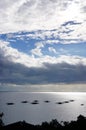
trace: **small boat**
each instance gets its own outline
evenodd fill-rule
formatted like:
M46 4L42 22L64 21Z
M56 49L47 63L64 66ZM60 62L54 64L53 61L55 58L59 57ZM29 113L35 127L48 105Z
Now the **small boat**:
M28 103L28 101L24 100L26 101L22 101L21 103Z
M74 102L74 100L69 100L70 102Z
M84 106L84 104L81 104L81 106Z
M14 105L14 103L5 103L8 105Z
M34 102L30 103L35 105L36 104L40 104L37 102Z
M56 104L64 104L61 102L56 102Z
M69 103L69 101L64 101L64 103Z
M47 100L43 102L48 103L51 102Z
M35 100L30 104L39 104L38 101L39 100Z

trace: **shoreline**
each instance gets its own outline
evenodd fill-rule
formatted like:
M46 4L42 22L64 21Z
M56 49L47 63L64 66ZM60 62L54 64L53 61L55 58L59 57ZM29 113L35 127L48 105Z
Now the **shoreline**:
M15 122L11 124L5 125L2 123L3 125L0 124L0 129L3 130L18 129L24 130L24 129L28 130L26 129L35 130L64 130L68 129L66 130L73 129L71 130L76 129L82 130L81 129L85 130L86 128L86 117L82 116L84 115L80 115L76 118L78 119L75 121L74 120L69 122L64 121L58 122L58 120L56 119L51 120L50 122L46 122L46 121L41 123L41 126L40 124L36 125L28 123L25 121L21 121Z

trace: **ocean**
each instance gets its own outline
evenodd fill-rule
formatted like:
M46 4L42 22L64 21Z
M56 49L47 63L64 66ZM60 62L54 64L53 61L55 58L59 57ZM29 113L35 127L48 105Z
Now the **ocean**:
M51 121L52 119L56 119L60 122L63 121L67 121L76 120L77 118L80 114L84 116L86 116L86 93L66 92L46 92L39 92L41 93L33 92L0 92L0 113L3 112L4 114L3 118L2 118L5 125L19 121L23 121L24 120L29 123L36 124L40 124L45 121Z

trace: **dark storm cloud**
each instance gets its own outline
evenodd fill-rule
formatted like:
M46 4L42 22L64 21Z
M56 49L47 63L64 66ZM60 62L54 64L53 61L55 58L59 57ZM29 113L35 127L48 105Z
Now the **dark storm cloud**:
M54 65L50 64L46 64L47 68L47 72L48 72L46 75L48 81L50 78L50 82L57 83L59 82L60 84L60 82L67 83L81 82L86 81L86 76L85 78L86 70L86 66L84 66L81 64L76 65L72 65L65 63L62 63L58 64L52 64Z
M55 83L71 83L86 82L86 66L81 64L73 65L72 65L65 63L53 64L45 63L44 66L46 67L34 68L36 67L31 67L29 68L23 65L16 63L10 62L5 59L3 58L4 57L0 58L0 83L5 83L22 84L38 84Z

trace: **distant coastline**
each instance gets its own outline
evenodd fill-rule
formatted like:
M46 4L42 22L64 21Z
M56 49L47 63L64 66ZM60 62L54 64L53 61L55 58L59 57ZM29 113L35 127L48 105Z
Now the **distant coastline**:
M0 84L0 92L6 92L4 91L9 92L7 91L12 92L84 92L82 93L86 92L86 82L83 83L79 82L81 83L77 82L79 83L58 83L54 84L56 83L52 84L28 84L24 85L20 84L22 85L7 84Z

